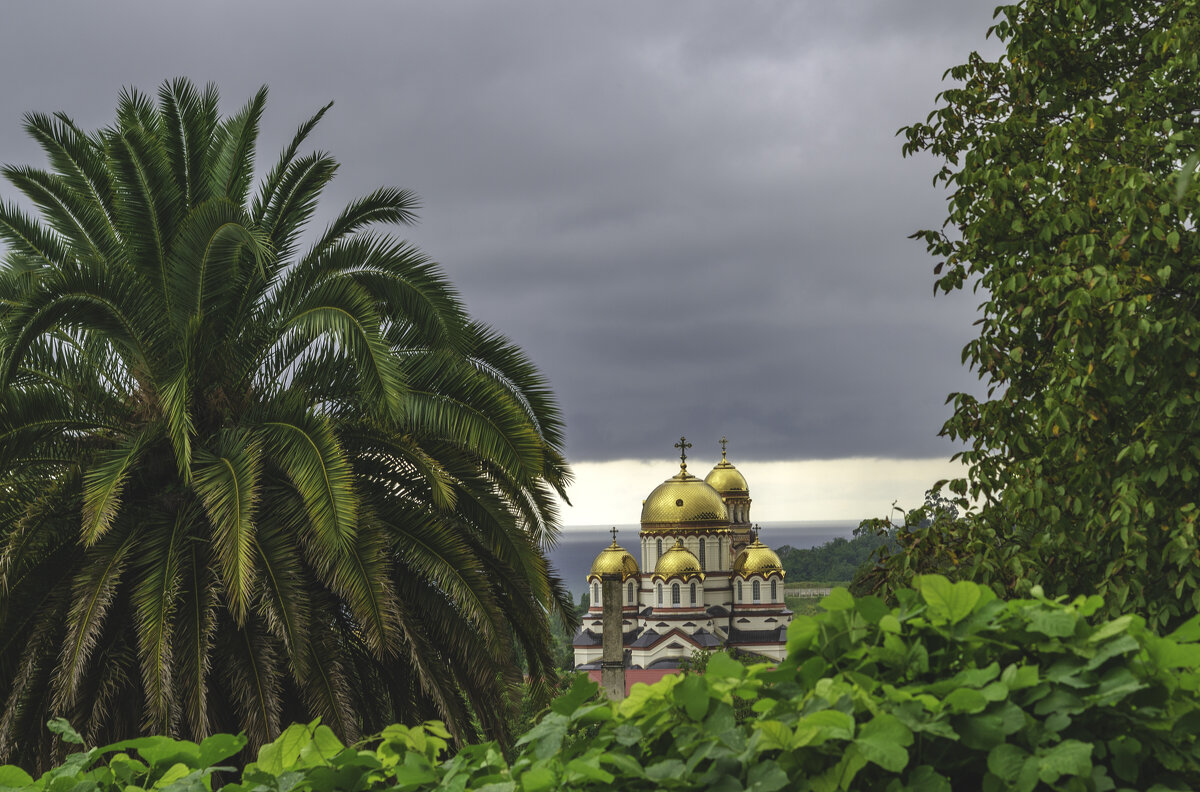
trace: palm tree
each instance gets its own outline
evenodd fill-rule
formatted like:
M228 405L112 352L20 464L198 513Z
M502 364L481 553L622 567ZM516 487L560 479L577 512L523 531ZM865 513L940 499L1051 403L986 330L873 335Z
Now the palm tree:
M553 671L547 615L567 599L543 556L558 531L553 495L567 484L559 411L543 379L515 345L470 318L437 267L412 246L372 229L412 221L416 200L406 191L385 188L352 202L319 234L306 230L320 194L337 169L329 155L299 151L328 106L306 121L252 194L255 153L265 87L231 118L219 116L217 91L181 79L163 84L155 101L133 90L121 93L114 126L87 133L64 115L27 114L25 128L47 153L51 169L5 166L3 176L38 209L35 218L13 203L0 203L0 237L7 246L0 279L0 760L43 766L56 750L44 722L65 715L95 744L151 731L198 739L215 731L247 731L252 745L271 739L290 721L320 717L346 739L395 721L441 717L460 740L502 733L519 650L535 680Z

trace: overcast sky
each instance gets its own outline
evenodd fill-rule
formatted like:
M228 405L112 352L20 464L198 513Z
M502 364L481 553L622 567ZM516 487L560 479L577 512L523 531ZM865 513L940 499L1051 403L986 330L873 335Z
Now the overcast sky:
M693 454L713 461L724 433L734 460L945 458L954 448L938 436L949 391L977 388L959 355L970 336L977 296L932 297L932 261L908 233L943 222L945 196L931 187L932 160L902 158L896 130L930 112L944 71L974 50L996 51L985 35L993 4L974 0L889 0L825 2L347 2L106 2L5 4L0 34L0 162L41 163L40 153L21 131L22 112L63 110L89 129L108 123L123 85L153 92L164 79L179 75L219 84L227 113L236 109L264 82L271 90L259 156L272 160L297 124L329 100L337 102L313 140L343 163L325 201L324 218L349 199L382 185L410 188L422 197L421 223L406 234L443 265L475 314L523 346L551 381L566 416L571 461L669 457L681 433L698 445Z

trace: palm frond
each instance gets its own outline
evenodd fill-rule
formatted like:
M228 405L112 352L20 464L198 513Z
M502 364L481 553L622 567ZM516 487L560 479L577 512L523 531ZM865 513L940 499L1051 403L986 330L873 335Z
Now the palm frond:
M227 606L239 628L244 627L255 581L253 557L255 538L254 510L259 496L259 480L262 469L262 451L259 441L227 433L221 437L219 446L212 451L198 447L193 468L194 487L202 502L212 530L213 550L218 562L225 591Z
M57 710L63 711L73 708L76 703L76 692L83 677L128 561L136 535L136 531L128 531L121 535L110 534L88 552L90 564L81 568L72 584L72 602L67 618L67 628L54 678L54 700Z
M90 547L107 533L117 515L121 505L121 496L127 483L130 472L149 440L148 434L144 432L121 441L116 447L98 452L94 461L83 475L83 515L81 539L84 546Z
M178 714L174 669L174 619L179 602L179 591L182 584L181 556L185 539L196 519L196 509L186 506L173 515L156 514L144 519L148 523L135 565L135 579L131 600L136 616L137 653L140 663L142 686L145 700L142 727L157 734L173 734Z

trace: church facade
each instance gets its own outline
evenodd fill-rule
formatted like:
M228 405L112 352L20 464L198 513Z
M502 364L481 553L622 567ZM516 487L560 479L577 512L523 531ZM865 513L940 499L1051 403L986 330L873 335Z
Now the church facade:
M590 607L573 642L576 669L598 668L601 655L601 576L608 573L621 575L623 645L627 668L672 668L697 650L735 649L779 661L786 656L786 631L792 615L784 603L784 573L777 555L758 539L750 521L751 492L743 475L726 459L726 439L721 438L722 458L703 480L687 472L687 451L692 445L680 437L680 471L656 487L642 503L637 556L618 544L616 539L597 556L588 575Z

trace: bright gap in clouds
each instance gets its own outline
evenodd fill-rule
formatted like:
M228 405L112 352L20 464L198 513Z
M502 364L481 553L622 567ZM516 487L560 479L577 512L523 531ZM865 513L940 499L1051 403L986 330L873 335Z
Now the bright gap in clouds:
M855 520L893 516L892 503L907 510L923 504L925 493L936 481L964 475L965 467L943 458L906 459L846 458L842 459L753 462L734 462L749 484L752 501L751 516L754 522L788 522L831 520ZM575 480L568 493L573 505L562 508L564 526L628 525L639 522L641 502L658 484L678 472L678 460L623 460L573 463ZM688 471L701 477L707 475L712 463L697 459Z

